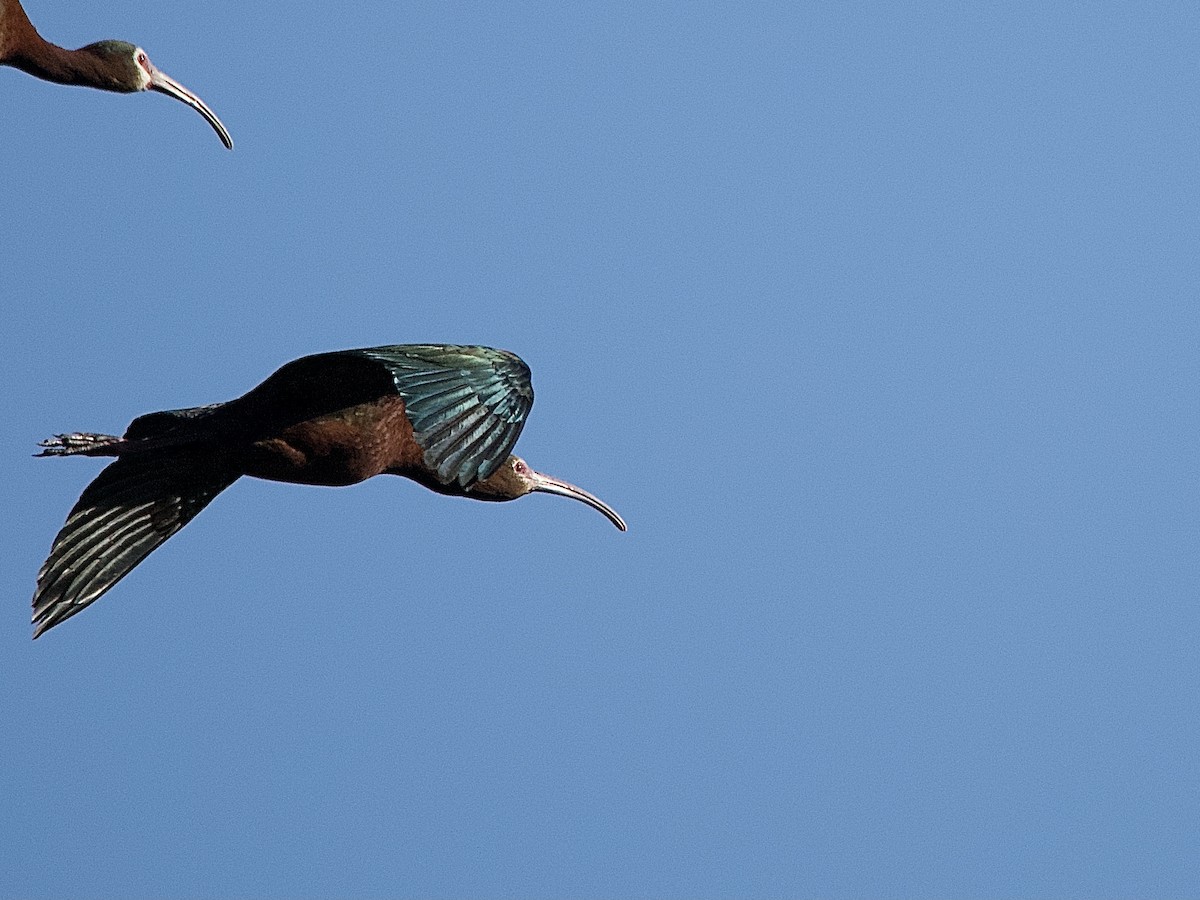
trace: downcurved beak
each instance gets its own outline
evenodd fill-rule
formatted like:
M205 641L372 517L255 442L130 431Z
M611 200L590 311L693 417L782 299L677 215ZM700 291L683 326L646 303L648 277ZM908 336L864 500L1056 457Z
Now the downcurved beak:
M534 491L551 493L581 501L601 512L622 532L627 531L626 523L613 509L595 496L576 486L549 476L533 472Z
M183 102L201 114L216 132L227 149L233 149L233 143L229 133L223 124L208 106L196 95L170 77L155 68L150 77L149 89L160 92Z

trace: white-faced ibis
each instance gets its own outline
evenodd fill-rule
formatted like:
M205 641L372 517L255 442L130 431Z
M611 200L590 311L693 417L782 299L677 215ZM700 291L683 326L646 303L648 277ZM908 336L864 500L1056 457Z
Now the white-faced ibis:
M31 23L18 0L0 0L0 65L12 66L38 78L61 84L85 86L116 92L129 93L150 90L161 92L182 101L200 113L211 125L227 148L232 149L232 140L226 128L208 106L197 96L154 66L141 48L127 42L108 40L91 44L76 50L68 50L44 40Z
M40 571L33 601L34 638L96 600L242 475L301 484L344 486L381 474L404 475L439 493L492 501L512 500L538 490L577 499L599 510L622 532L627 525L611 507L578 487L532 470L523 460L511 454L533 401L529 367L513 353L478 346L398 345L317 354L288 363L243 397L215 405L150 413L134 419L123 437L89 433L64 434L43 442L41 456L73 455L118 457L88 486L70 513Z

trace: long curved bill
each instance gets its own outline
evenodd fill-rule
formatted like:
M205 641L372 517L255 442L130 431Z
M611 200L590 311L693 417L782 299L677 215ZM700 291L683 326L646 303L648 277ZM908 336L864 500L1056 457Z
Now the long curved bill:
M555 494L583 502L604 514L621 532L627 531L626 524L616 511L595 496L576 486L552 477L534 472L533 476L534 484L533 490Z
M233 149L232 139L228 131L212 110L196 95L174 80L160 71L156 69L151 73L149 89L160 92L183 102L201 114L216 132L227 149Z

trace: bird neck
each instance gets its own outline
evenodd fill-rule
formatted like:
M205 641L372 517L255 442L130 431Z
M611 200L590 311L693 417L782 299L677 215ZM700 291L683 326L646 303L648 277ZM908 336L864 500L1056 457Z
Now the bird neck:
M0 64L9 65L40 79L66 85L79 85L114 91L126 91L113 76L111 63L84 48L79 50L69 50L45 40L31 23L17 0L0 0Z
M35 31L36 46L32 47L27 44L14 53L7 63L37 78L59 84L91 87L111 91L122 91L111 77L110 68L102 59L83 50L68 50L44 40Z
M18 0L0 0L0 64L14 65L13 57L31 38L36 41L40 39Z

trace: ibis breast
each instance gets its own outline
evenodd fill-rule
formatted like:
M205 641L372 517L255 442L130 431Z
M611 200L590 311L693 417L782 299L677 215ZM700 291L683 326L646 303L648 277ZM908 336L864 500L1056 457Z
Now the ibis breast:
M387 471L399 474L422 465L422 451L415 440L403 399L394 394L288 426L275 435L255 441L249 451L244 473L252 476L282 482L331 486L343 486L357 483Z

